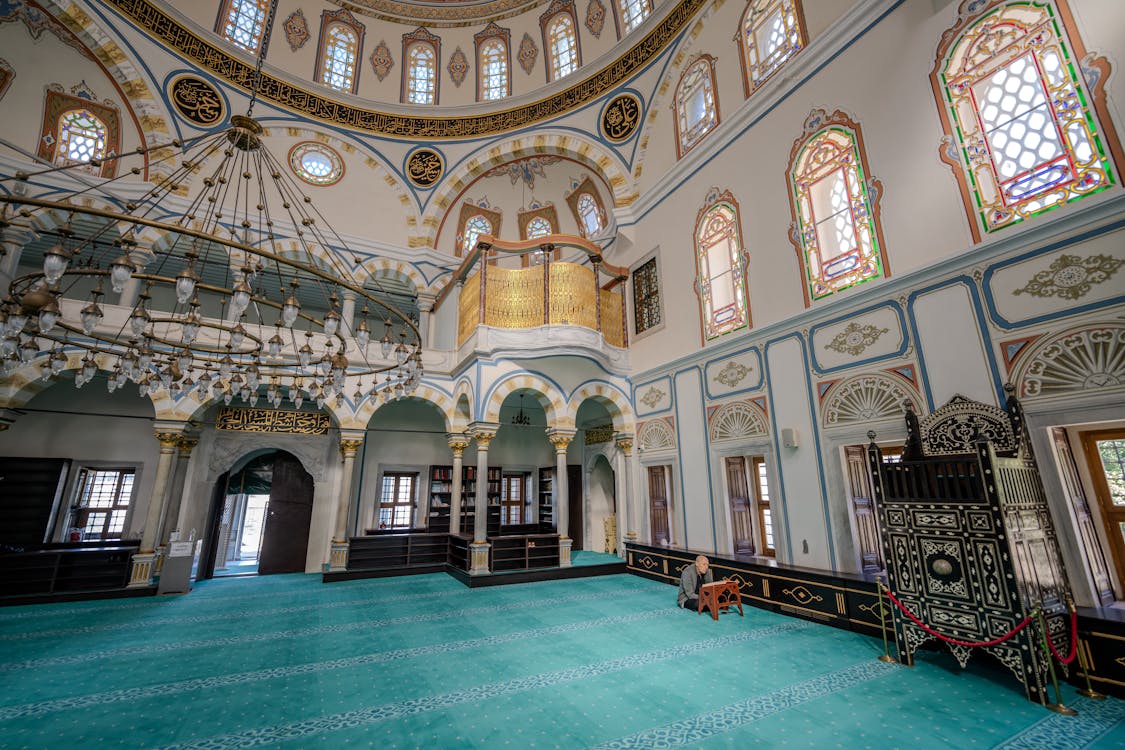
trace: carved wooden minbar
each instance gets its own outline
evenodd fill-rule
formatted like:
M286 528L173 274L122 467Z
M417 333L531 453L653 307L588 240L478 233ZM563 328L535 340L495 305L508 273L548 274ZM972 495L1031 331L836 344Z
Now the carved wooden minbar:
M1008 633L1041 603L1053 644L1060 654L1069 653L1068 585L1045 494L1026 431L1020 407L1010 388L1004 410L959 396L921 420L907 407L908 440L901 462L886 462L873 440L868 452L890 590L917 617L935 631L964 642L987 642ZM1031 700L1048 703L1045 687L1048 666L1038 622L1004 643L984 648L1014 673ZM891 606L899 659L910 665L918 646L935 638L909 620L897 607ZM947 644L963 668L973 648Z

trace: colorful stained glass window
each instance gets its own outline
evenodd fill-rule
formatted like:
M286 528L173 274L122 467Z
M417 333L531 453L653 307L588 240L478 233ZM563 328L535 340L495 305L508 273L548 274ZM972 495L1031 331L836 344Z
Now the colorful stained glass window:
M462 252L466 254L470 253L476 246L478 238L482 235L492 233L492 225L490 221L482 215L476 214L471 216L466 220L461 234L462 238Z
M486 42L481 46L479 54L480 88L482 100L492 100L501 99L507 96L509 92L508 77L508 55L506 46L502 40L494 38Z
M634 313L635 331L639 334L661 323L661 315L660 294L656 258L652 258L638 267L632 274L634 305Z
M426 43L414 43L407 50L407 102L415 104L434 104L436 89L436 57L433 47Z
M751 0L742 18L742 42L748 93L757 88L805 45L805 34L801 22L799 0Z
M579 196L576 204L582 230L585 237L590 238L599 234L603 230L602 211L596 199L588 193L583 192Z
M319 81L331 88L341 91L350 92L354 91L358 45L358 35L351 27L341 23L333 23L326 27L324 34L324 40Z
M550 80L556 80L574 72L578 66L578 51L574 25L570 15L564 13L560 13L549 23L547 35L548 40Z
M1055 207L1105 189L1116 182L1111 163L1081 81L1078 62L1072 59L1066 35L1052 3L1023 2L1001 5L970 24L952 44L937 75L977 217L986 232L998 230Z
M681 157L718 125L718 111L716 103L712 63L713 59L708 56L702 56L687 68L682 75L675 94L675 105L677 121L678 153Z
M624 33L628 33L639 26L649 15L652 11L652 4L651 0L618 0L618 9L621 19Z
M343 175L344 171L343 161L337 152L325 145L311 142L304 142L294 146L289 155L290 166L301 179L313 185L324 186L333 184L339 181Z
M551 234L553 231L551 224L547 219L541 216L536 216L529 220L526 225L526 239L533 239Z
M868 190L868 185L854 129L841 124L833 124L822 128L808 137L794 159L789 174L792 203L795 207L796 235L800 239L810 302L859 283L884 275L879 238Z
M718 199L702 212L696 224L695 242L698 275L697 284L703 310L704 338L709 340L748 326L749 318L745 287L745 267L736 206L728 194Z
M220 14L220 35L237 46L251 53L257 53L261 44L268 7L268 0L225 0L223 10Z
M60 164L87 163L96 159L100 160L106 156L107 142L107 128L99 118L86 110L70 110L60 115L58 127L58 146L56 150L55 163Z

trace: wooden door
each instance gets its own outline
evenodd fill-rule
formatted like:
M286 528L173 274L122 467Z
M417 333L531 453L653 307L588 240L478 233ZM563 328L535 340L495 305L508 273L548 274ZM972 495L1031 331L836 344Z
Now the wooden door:
M1096 525L1077 468L1066 431L1063 427L1054 427L1049 430L1064 495L1075 516L1088 569L1094 583L1096 595L1102 605L1110 605L1115 598L1105 556L1096 529Z
M313 479L303 468L298 460L290 454L279 451L274 457L272 481L258 568L259 575L304 571L306 558L313 499Z
M1119 581L1125 581L1125 429L1081 433L1082 442L1100 508L1111 553Z
M856 527L862 571L873 572L881 571L884 567L880 534L873 501L873 493L867 459L867 449L861 445L853 445L844 447L847 479L853 517Z
M667 486L664 466L648 467L650 518L650 528L652 544L658 546L666 546L670 544L669 509Z
M752 528L752 500L746 474L746 459L741 456L725 458L731 516L731 533L734 553L751 555L755 553Z
M229 472L225 472L217 479L214 486L207 518L207 525L204 538L206 540L201 553L196 576L197 580L210 579L214 574L216 553L218 548L222 516L228 493Z
M583 542L584 530L583 523L584 515L583 508L585 495L583 485L583 476L582 467L578 465L567 465L569 528L569 533L573 541L571 551L584 549Z

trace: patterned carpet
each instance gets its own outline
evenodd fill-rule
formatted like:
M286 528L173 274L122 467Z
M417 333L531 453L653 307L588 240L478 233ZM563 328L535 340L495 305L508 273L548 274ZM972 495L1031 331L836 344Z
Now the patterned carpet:
M292 575L206 581L186 596L17 607L0 610L0 748L353 748L911 748L1125 748L1125 701L1090 702L1064 686L1065 700L1081 712L1077 718L1060 717L1024 700L1016 683L981 660L962 673L948 654L925 654L914 669L877 662L881 641L748 607L745 616L725 615L718 621L674 608L674 588L628 575L469 589L445 574L321 584L319 576Z

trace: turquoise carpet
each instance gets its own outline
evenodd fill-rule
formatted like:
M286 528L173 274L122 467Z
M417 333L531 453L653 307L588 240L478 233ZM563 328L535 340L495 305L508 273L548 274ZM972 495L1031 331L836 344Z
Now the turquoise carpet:
M564 748L1034 748L1125 748L1125 701L1088 701L1064 686L1065 701L1081 712L1077 718L1060 717L1026 701L1014 680L980 662L961 672L947 653L923 654L914 668L878 662L878 640L748 607L745 616L724 615L718 621L674 608L674 588L628 575L469 589L444 574L323 584L318 576L293 575L205 581L187 596L17 607L0 610L0 748Z

